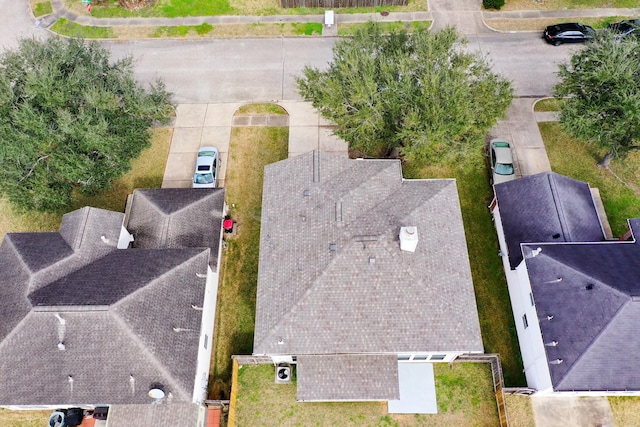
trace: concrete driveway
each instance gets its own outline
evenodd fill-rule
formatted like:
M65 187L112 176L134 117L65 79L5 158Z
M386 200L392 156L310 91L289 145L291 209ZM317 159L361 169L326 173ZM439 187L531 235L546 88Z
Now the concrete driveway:
M179 104L176 111L176 119L169 154L162 184L162 188L190 188L198 149L203 146L213 146L219 149L221 163L218 178L218 186L225 186L231 130L234 125L269 125L269 120L252 121L238 120L234 121L234 114L243 103L203 103L201 104ZM304 153L316 149L344 156L348 156L348 144L333 134L333 125L323 120L309 102L290 101L277 103L288 112L289 140L289 157Z

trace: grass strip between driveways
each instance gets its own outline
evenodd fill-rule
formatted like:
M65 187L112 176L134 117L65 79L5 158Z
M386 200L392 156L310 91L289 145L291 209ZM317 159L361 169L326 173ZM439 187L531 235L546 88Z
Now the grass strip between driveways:
M216 319L214 352L212 356L213 376L210 380L209 396L214 399L228 398L230 387L232 363L231 356L235 354L252 354L255 316L260 236L260 225L264 166L286 158L288 154L288 127L244 127L232 129L225 183L227 203L232 217L237 223L237 236L227 238L221 268Z
M274 384L274 365L247 365L239 367L238 376L238 390L235 409L235 418L237 426L290 426L307 425L330 426L413 426L417 425L440 426L492 426L499 425L493 390L490 365L481 363L433 363L438 409L438 414L387 414L387 402L309 402L301 403L296 401L295 368L294 379L290 384Z
M499 353L506 386L522 386L526 384L505 275L500 257L497 255L499 250L496 233L488 207L493 197L482 149L464 159L448 164L430 164L425 166L405 165L404 172L406 178L442 178L451 177L456 178L468 249L485 353Z

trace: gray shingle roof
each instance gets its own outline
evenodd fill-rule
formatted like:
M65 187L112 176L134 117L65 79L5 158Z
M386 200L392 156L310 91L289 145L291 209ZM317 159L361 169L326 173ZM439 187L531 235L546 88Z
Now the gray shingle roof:
M419 351L483 351L459 202L454 180L403 180L399 161L384 160L347 160L315 151L265 167L261 236L254 354L392 353ZM418 226L419 242L415 253L400 252L398 235L401 226Z
M176 188L172 189L139 189L134 191L128 221L126 227L135 237L133 248L164 248L207 247L211 248L211 254L210 265L215 272L217 268L217 258L223 215L225 192L225 188L205 189Z
M640 341L637 334L637 326L640 322L640 248L636 242L610 242L606 243L594 243L525 245L525 252L540 248L541 252L536 256L525 260L529 275L544 342L548 344L556 341L558 345L545 347L554 389L558 391L587 390L611 391L640 390L640 373L637 356L640 352Z
M366 400L396 400L400 398L398 378L398 363L396 355L318 355L314 356L299 356L297 362L297 401L343 401Z
M160 383L176 402L191 402L194 388L202 317L206 279L210 249L206 247L184 248L134 249L116 250L124 215L91 208L85 208L65 215L59 233L8 233L0 247L0 383L0 405L59 405L137 403L149 403L148 391L152 383ZM209 234L220 236L224 192L216 192L222 200L214 202L220 212L211 212L207 206L200 212L217 220Z
M498 202L512 270L522 261L520 243L551 242L592 242L601 241L605 239L588 184L552 172L539 174L495 185L496 198Z
M200 406L192 403L168 403L170 404L150 405L112 405L109 410L108 427L130 427L134 425L137 427L167 427L196 426L197 424Z

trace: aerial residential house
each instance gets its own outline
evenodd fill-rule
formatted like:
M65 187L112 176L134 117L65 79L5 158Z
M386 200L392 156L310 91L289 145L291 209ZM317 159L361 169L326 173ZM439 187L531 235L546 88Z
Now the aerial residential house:
M160 189L154 190L136 190L125 214L87 207L65 214L59 232L41 233L7 233L0 248L0 406L16 409L104 405L124 405L114 413L127 412L127 405L151 404L154 400L193 408L206 397L212 338L221 230L224 205L224 189Z
M605 237L606 221L601 218L588 184L554 173L543 173L494 186L496 197L491 206L499 239L528 386L536 390L536 394L560 394L599 395L640 394L640 364L636 356L640 348L640 338L635 330L640 318L640 249L634 237L640 229L639 220L630 220L630 240L610 240Z
M352 160L314 151L267 166L264 178L254 355L269 356L275 364L283 363L294 364L297 371L297 397L299 401L399 401L404 382L411 382L412 367L419 370L433 362L449 362L464 353L483 353L483 348L456 183L453 179L403 180L400 162L396 160Z

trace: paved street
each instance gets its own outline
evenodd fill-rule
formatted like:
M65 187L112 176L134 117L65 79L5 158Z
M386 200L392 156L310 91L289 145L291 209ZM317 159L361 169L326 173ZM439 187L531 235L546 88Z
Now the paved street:
M295 84L295 77L305 65L320 67L325 66L332 56L331 49L336 39L324 37L319 38L235 39L201 40L159 40L128 42L105 42L116 57L131 54L137 59L136 74L141 81L152 81L158 77L163 77L170 90L176 93L176 100L182 103L299 100ZM517 96L525 97L549 95L556 78L557 63L565 60L576 46L564 45L556 48L544 43L537 33L508 34L490 33L481 35L469 36L469 49L481 51L495 66L496 70L513 81Z

